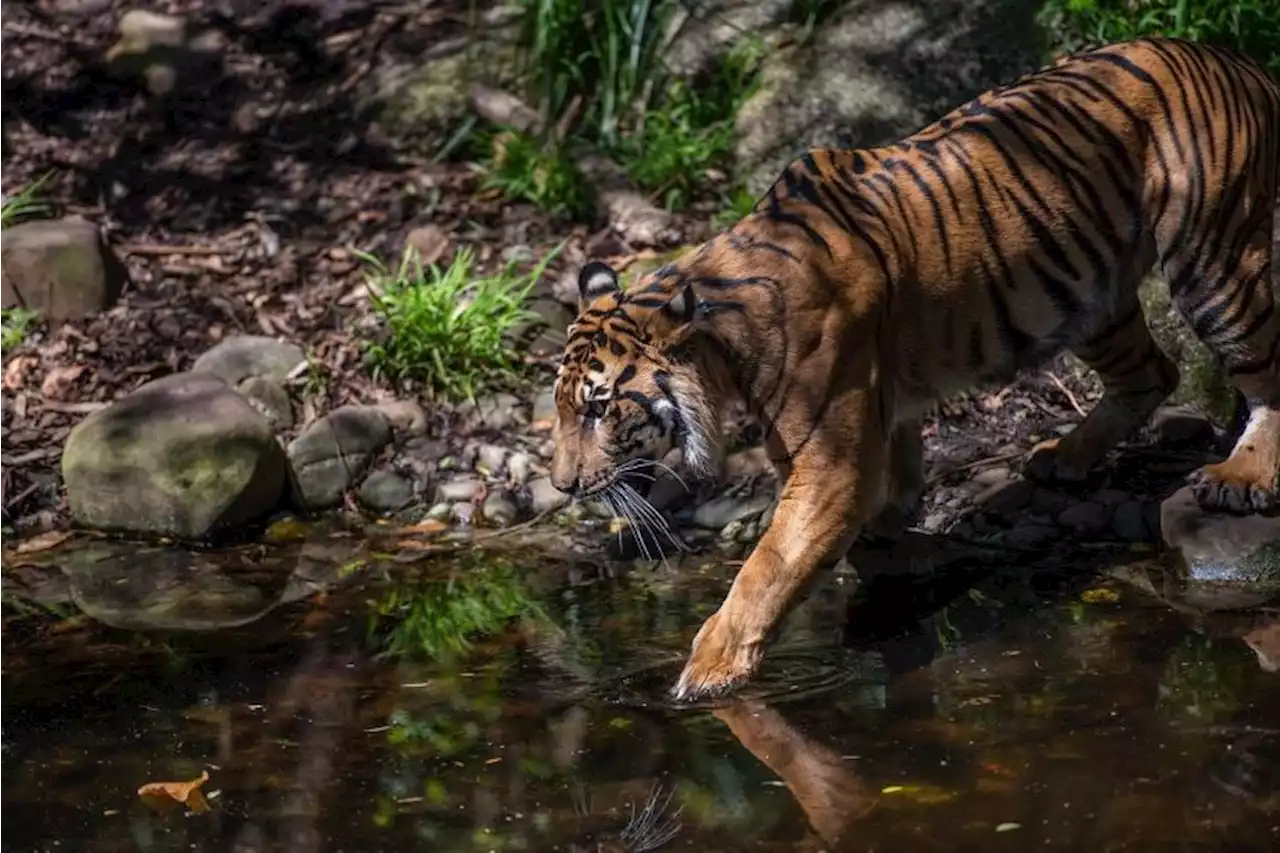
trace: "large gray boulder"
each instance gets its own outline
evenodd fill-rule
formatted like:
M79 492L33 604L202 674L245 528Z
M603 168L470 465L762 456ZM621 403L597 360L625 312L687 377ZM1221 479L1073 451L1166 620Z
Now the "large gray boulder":
M240 395L215 376L197 373L180 373L154 381L88 417L72 430L62 454L62 470L73 520L92 528L198 539L261 517L277 506L286 482L284 454L267 421Z

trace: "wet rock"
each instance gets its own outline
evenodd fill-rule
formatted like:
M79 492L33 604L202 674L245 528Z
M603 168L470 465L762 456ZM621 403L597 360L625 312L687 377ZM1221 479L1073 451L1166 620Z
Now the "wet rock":
M292 404L288 393L281 384L263 376L252 376L239 384L236 390L250 402L268 421L274 430L278 432L292 428L294 421Z
M1280 516L1240 515L1206 512L1200 508L1189 487L1183 487L1161 504L1161 535L1168 546L1178 552L1183 599L1193 606L1205 609L1239 609L1262 604L1280 595Z
M362 507L374 512L388 514L398 512L413 503L415 499L414 486L410 479L398 472L391 470L382 469L373 471L365 478L358 491L357 498Z
M974 502L985 510L1000 515L1008 515L1021 509L1028 504L1036 490L1036 485L1030 481L1019 479L996 484L985 489L974 498Z
M486 496L483 502L481 511L484 519L491 524L500 527L505 527L513 524L518 515L518 507L512 498L503 491L493 491Z
M1147 520L1147 510L1144 502L1136 500L1128 500L1116 507L1114 515L1111 521L1111 530L1116 537L1124 541L1137 542L1149 541L1154 538L1152 531L1148 529Z
M443 502L472 502L484 493L485 487L484 482L476 478L466 477L440 483L436 490L436 500Z
M1084 501L1070 506L1063 510L1057 517L1058 524L1078 535L1096 534L1109 526L1112 515L1112 509L1094 501Z
M97 226L83 219L69 218L29 221L6 227L0 254L3 284L3 308L8 309L18 307L40 312L52 322L81 318L107 309L115 303L128 279L127 271L101 236Z
M207 374L180 373L151 382L105 409L92 414L73 429L63 450L62 467L71 513L76 522L89 527L196 539L255 519L275 508L282 495L286 478L284 456L269 423L245 399L220 380Z
M1211 444L1215 437L1213 425L1204 415L1187 406L1162 406L1153 414L1148 428L1154 440L1159 444L1171 447L1206 446Z
M702 528L716 530L721 529L732 522L757 517L769 507L773 499L768 495L756 495L744 498L725 495L713 499L697 507L692 518L693 524Z
M305 363L305 355L299 346L270 337L254 335L236 335L221 342L198 357L191 368L192 372L205 372L215 375L233 387L250 377L262 377L282 384L296 368Z
M1254 651L1260 667L1265 671L1273 673L1280 670L1280 616L1261 626L1256 627L1242 635L1241 639Z
M529 453L519 452L511 455L507 462L507 484L514 489L518 489L526 483L531 475L534 462L533 458Z
M344 495L368 469L374 458L392 439L391 428L385 416L376 407L353 405L338 408L311 424L288 445L287 452L294 476L296 499L304 508L317 509L339 505Z
M504 447L492 444L482 444L477 448L476 467L480 473L495 477L501 476L511 451Z
M529 485L531 508L536 515L560 509L570 502L570 496L556 488L551 482L550 477L540 476L531 480Z

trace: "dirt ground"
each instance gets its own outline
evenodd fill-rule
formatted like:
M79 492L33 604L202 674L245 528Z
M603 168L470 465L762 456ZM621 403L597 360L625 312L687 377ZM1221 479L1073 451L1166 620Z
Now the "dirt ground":
M129 269L131 283L117 307L97 317L37 331L29 343L6 355L3 373L4 522L20 531L53 527L66 520L56 472L62 445L70 428L85 414L152 379L183 369L218 340L236 333L279 335L305 346L321 375L315 407L379 400L392 393L373 384L359 363L360 273L352 248L392 257L413 226L438 225L455 244L473 244L482 266L497 264L504 248L527 245L537 257L567 237L566 260L666 247L632 247L608 230L550 222L530 206L509 204L480 188L475 168L466 162L431 162L432 139L389 138L357 94L380 63L405 61L435 41L458 36L463 18L447 4L377 4L360 2L229 4L203 0L154 4L150 11L179 13L221 32L224 71L198 87L155 98L135 81L112 79L101 64L126 4L42 1L5 4L3 55L4 183L10 193L49 172L44 189L56 215L78 214L99 223ZM934 480L981 459L1027 449L1030 439L1078 418L1098 389L1059 362L1049 371L1025 376L1008 388L950 402L926 431ZM708 233L705 207L683 217L685 239ZM93 5L92 14L72 15L58 9ZM565 262L555 262L547 280L561 275Z

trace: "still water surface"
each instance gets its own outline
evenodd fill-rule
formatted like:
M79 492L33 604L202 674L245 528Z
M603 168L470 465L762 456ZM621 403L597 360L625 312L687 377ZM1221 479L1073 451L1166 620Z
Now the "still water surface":
M932 568L930 578L899 571L862 585L833 574L791 618L757 683L734 701L678 708L665 698L695 629L727 590L735 565L705 557L654 568L545 557L537 546L452 556L336 538L199 553L90 540L4 561L3 827L5 851L901 851L1261 851L1280 847L1280 674L1266 671L1240 634L1278 617L1262 611L1208 622L1103 576L1074 558L1043 565L986 556ZM193 780L204 771L204 810L138 796L146 782Z

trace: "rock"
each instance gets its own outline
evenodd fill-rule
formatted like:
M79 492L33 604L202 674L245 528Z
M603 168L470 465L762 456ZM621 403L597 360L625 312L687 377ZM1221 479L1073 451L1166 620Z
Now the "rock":
M529 484L531 507L534 514L541 514L559 509L567 505L570 500L570 496L556 488L551 482L550 477L540 476L531 480Z
M1153 414L1148 428L1154 440L1159 444L1171 447L1200 446L1210 446L1214 442L1215 436L1212 423L1202 414L1186 406L1162 406Z
M386 418L394 433L397 437L410 438L418 438L425 435L427 431L427 416L422 407L416 402L405 400L397 400L378 404L374 406Z
M310 509L330 507L341 503L344 494L368 469L374 458L392 440L392 431L387 419L375 406L348 405L334 410L311 424L288 445L287 452L294 476L295 496L301 506Z
M574 319L575 312L561 303L552 295L536 293L525 305L531 313L530 318L517 324L507 334L507 343L518 351L526 351L535 356L545 356L560 353L567 340L567 329Z
M165 95L175 90L179 83L201 85L213 82L220 78L222 52L226 41L216 29L208 29L198 34L192 34L183 19L175 16L136 9L124 13L118 26L119 38L105 53L105 66L109 73L122 78L142 77L152 95Z
M1063 510L1057 517L1058 524L1079 535L1084 534L1096 534L1109 526L1112 515L1112 509L1094 501L1084 501L1072 505Z
M1036 490L1036 485L1028 480L1019 479L998 483L985 489L974 498L974 503L988 511L1004 517L1026 506Z
M1273 618L1266 624L1256 627L1240 637L1254 652L1261 668L1265 671L1271 673L1280 671L1280 618Z
M536 430L550 430L554 425L557 414L557 408L555 400L553 387L547 387L538 393L534 400L532 408L532 427Z
M1146 518L1147 512L1144 502L1136 500L1128 500L1116 507L1111 523L1111 530L1116 537L1122 540L1132 542L1140 542L1149 541L1154 538L1148 527Z
M459 411L475 416L481 425L492 430L504 430L529 423L523 400L513 394L502 392L489 396L480 398L473 403L465 403L459 406Z
M1280 516L1237 515L1204 511L1195 499L1190 487L1183 487L1161 503L1161 534L1164 542L1178 553L1183 599L1192 606L1204 609L1240 609L1262 604L1280 595Z
M1022 549L1032 549L1041 547L1062 537L1062 531L1055 525L1043 522L1030 521L1016 526L1002 535L1004 543L1010 547Z
M91 414L72 430L62 454L62 470L72 517L79 524L95 528L197 539L256 519L277 507L285 485L285 458L268 422L241 396L216 377L194 373L180 373L150 382L107 408Z
M413 503L415 499L413 483L407 478L396 471L381 469L372 472L365 478L358 491L357 498L361 505L371 511L386 514L398 512Z
M271 337L254 335L237 335L226 339L198 357L191 368L192 372L205 372L215 375L231 386L236 386L250 377L263 377L277 383L284 383L292 372L306 361L303 350L295 344L283 342Z
M1139 298L1145 318L1158 345L1179 367L1181 381L1169 400L1173 403L1180 403L1205 413L1223 424L1231 423L1235 414L1236 398L1234 389L1227 381L1222 366L1211 350L1201 341L1171 302L1167 284L1156 276L1149 276L1139 288ZM1159 409L1154 417L1161 417ZM1153 419L1152 430L1157 430ZM1185 424L1178 428L1191 428Z
M917 5L872 3L844 4L817 26L811 38L786 49L772 51L764 60L759 87L741 108L736 119L735 167L752 194L762 194L791 159L806 148L836 146L860 147L885 143L916 130L993 84L1004 83L1041 64L1039 30L1034 21L1035 4L939 0L925 8Z
M484 492L485 486L481 480L471 477L466 477L440 483L436 490L436 501L443 502L472 502Z
M1013 479L1014 475L1009 468L1002 466L997 466L980 470L973 475L972 480L973 482L985 487L989 487L1001 485Z
M488 494L482 504L482 515L485 520L498 527L506 527L514 523L518 515L518 508L510 496L501 491L493 491Z
M633 244L646 246L665 245L675 241L680 235L673 214L665 209L657 207L643 194L633 189L624 169L608 158L595 152L583 152L575 158L580 170L592 187L598 215L614 230Z
M510 451L504 447L492 444L483 444L478 447L476 463L477 470L486 475L496 477L500 476L506 464Z
M519 452L513 454L507 461L507 483L513 489L519 489L528 481L531 474L534 462L533 458L529 453Z
M412 228L405 236L405 249L416 251L421 262L425 266L436 264L444 260L450 248L450 239L440 226L433 224Z
M268 421L276 432L290 429L294 424L294 419L291 401L287 392L281 384L262 376L251 376L239 384L236 390L250 402Z
M70 217L62 219L28 221L4 228L3 246L0 250L3 284L3 308L19 308L40 312L53 323L84 317L107 309L116 302L128 280L127 271L102 238L97 227L84 219Z
M1091 496L1092 501L1108 508L1114 508L1129 500L1131 496L1128 492L1116 489L1101 489Z
M757 517L768 509L773 500L772 496L763 494L749 497L744 499L728 495L719 496L697 507L692 518L693 524L702 528L716 530L722 529L731 522Z
M792 0L706 0L697 4L697 15L688 19L678 29L663 57L664 64L674 73L686 79L697 79L712 70L717 61L723 60L745 33L759 34L767 41L773 41L782 33L778 25L785 22L797 4Z

